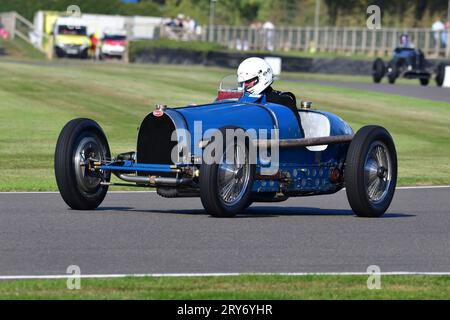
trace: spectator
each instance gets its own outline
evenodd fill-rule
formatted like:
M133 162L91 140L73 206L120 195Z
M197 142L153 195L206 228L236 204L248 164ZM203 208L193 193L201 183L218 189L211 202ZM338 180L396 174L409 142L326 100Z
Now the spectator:
M243 40L242 49L244 51L248 51L249 49L249 43L247 39L245 39Z
M195 34L195 32L197 25L196 21L193 18L189 17L187 19L187 24L189 33L194 34Z
M89 35L89 36L91 43L90 52L91 56L95 59L99 59L99 43L100 37L98 33L95 32Z
M242 42L240 38L237 38L236 41L236 50L241 51L243 50L243 47Z
M438 17L432 26L432 30L434 33L434 38L436 42L440 45L440 41L441 42L443 37L441 36L444 34L445 26L439 17Z
M262 24L261 23L257 21L258 22L252 22L254 23L250 24L250 28L256 30L260 30L262 28Z
M187 34L187 39L190 40L194 40L196 35L196 30L197 24L195 20L191 17L188 16L185 23L185 31Z
M4 40L5 40L9 38L9 34L7 30L6 30L4 26L1 22L0 20L0 38Z
M448 44L448 34L450 31L450 21L447 21L445 25L445 30L446 31L442 32L441 38L442 36L442 41L445 48Z
M404 48L414 48L414 47L411 43L407 34L402 34L400 37L400 46Z
M203 29L201 25L197 24L195 31L195 34L197 38L200 38L203 32Z
M184 14L178 14L177 19L177 27L182 28L185 26L185 18Z
M172 16L170 19L165 25L171 28L177 27L177 22Z
M262 27L263 28L266 42L266 49L270 51L274 51L274 39L275 27L273 23L269 20L265 22Z

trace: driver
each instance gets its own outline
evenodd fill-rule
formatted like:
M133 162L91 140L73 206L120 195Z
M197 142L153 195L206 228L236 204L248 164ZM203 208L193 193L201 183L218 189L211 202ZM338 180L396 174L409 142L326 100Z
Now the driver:
M398 65L401 65L403 60L404 61L408 69L408 70L412 70L414 65L415 65L416 57L421 52L418 50L414 50L414 46L411 43L407 34L402 34L399 39L400 41L400 47L395 50L394 59L393 57L392 63L394 63Z
M274 90L271 86L274 80L273 70L269 64L264 59L256 57L252 57L243 61L239 66L237 72L239 84L244 87L244 90L252 94L265 95L267 102L270 102L287 106L295 113L296 117L298 117L298 112L296 104L296 99L294 94L289 92L282 92Z
M406 48L413 48L413 46L410 42L409 37L407 34L402 34L400 37L400 43L401 47Z

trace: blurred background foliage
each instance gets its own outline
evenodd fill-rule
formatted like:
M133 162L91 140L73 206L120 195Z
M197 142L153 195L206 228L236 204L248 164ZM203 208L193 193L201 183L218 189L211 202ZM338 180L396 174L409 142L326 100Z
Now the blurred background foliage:
M365 26L367 6L373 4L379 5L382 10L382 24L386 27L429 27L436 18L446 19L448 0L321 0L320 24L324 26ZM126 15L137 15L174 17L181 13L192 17L202 24L208 23L210 0L142 0L138 3L124 3L120 0L0 0L0 11L16 11L31 20L36 10L53 10L64 11L69 5L76 4L80 6L83 12ZM302 26L313 25L316 0L217 0L215 14L217 24L245 25L253 22L270 20L276 25L291 25Z

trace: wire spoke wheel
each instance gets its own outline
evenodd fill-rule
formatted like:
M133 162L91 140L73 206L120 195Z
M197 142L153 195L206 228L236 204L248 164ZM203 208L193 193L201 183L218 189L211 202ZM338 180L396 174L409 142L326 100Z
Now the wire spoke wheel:
M204 207L209 214L215 217L232 217L246 209L251 203L252 188L256 169L256 165L251 163L249 154L248 141L244 141L240 139L236 139L232 141L227 141L225 146L221 147L221 154L217 162L212 164L204 163L200 166L199 183L201 200ZM224 138L226 135L226 129L240 129L236 127L224 127L219 130Z
M397 177L397 159L395 146L391 136L384 128L377 126L365 126L356 133L349 147L346 159L345 178L346 192L349 203L356 215L363 217L379 217L383 215L388 208L394 196Z
M230 150L224 153L221 163L218 169L218 177L217 181L221 200L228 205L233 205L241 200L248 186L250 175L250 165L245 150L242 146L237 145L231 146L234 156L232 161L226 160L226 155Z
M365 161L364 169L366 190L369 200L370 201L375 204L383 201L389 189L392 178L392 166L390 159L389 151L384 143L377 141L371 145Z

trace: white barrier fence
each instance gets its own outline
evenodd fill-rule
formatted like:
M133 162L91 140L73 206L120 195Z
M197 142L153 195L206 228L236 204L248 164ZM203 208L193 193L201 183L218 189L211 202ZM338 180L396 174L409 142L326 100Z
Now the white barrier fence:
M281 27L273 29L258 29L247 27L217 25L212 27L205 27L201 36L202 40L219 43L228 47L240 50L300 51L321 52L341 52L355 54L359 53L366 54L391 54L392 50L398 46L400 34L408 34L411 42L415 47L423 50L426 55L438 57L450 57L450 32L416 28L408 29L384 28L377 30L370 30L366 28L344 27Z
M44 48L37 44L34 37L36 34L35 26L29 21L17 13L15 12L4 12L0 14L0 20L1 22L9 33L12 39L19 38L31 44L36 47L40 51L45 53ZM46 38L45 34L40 36L43 38Z

